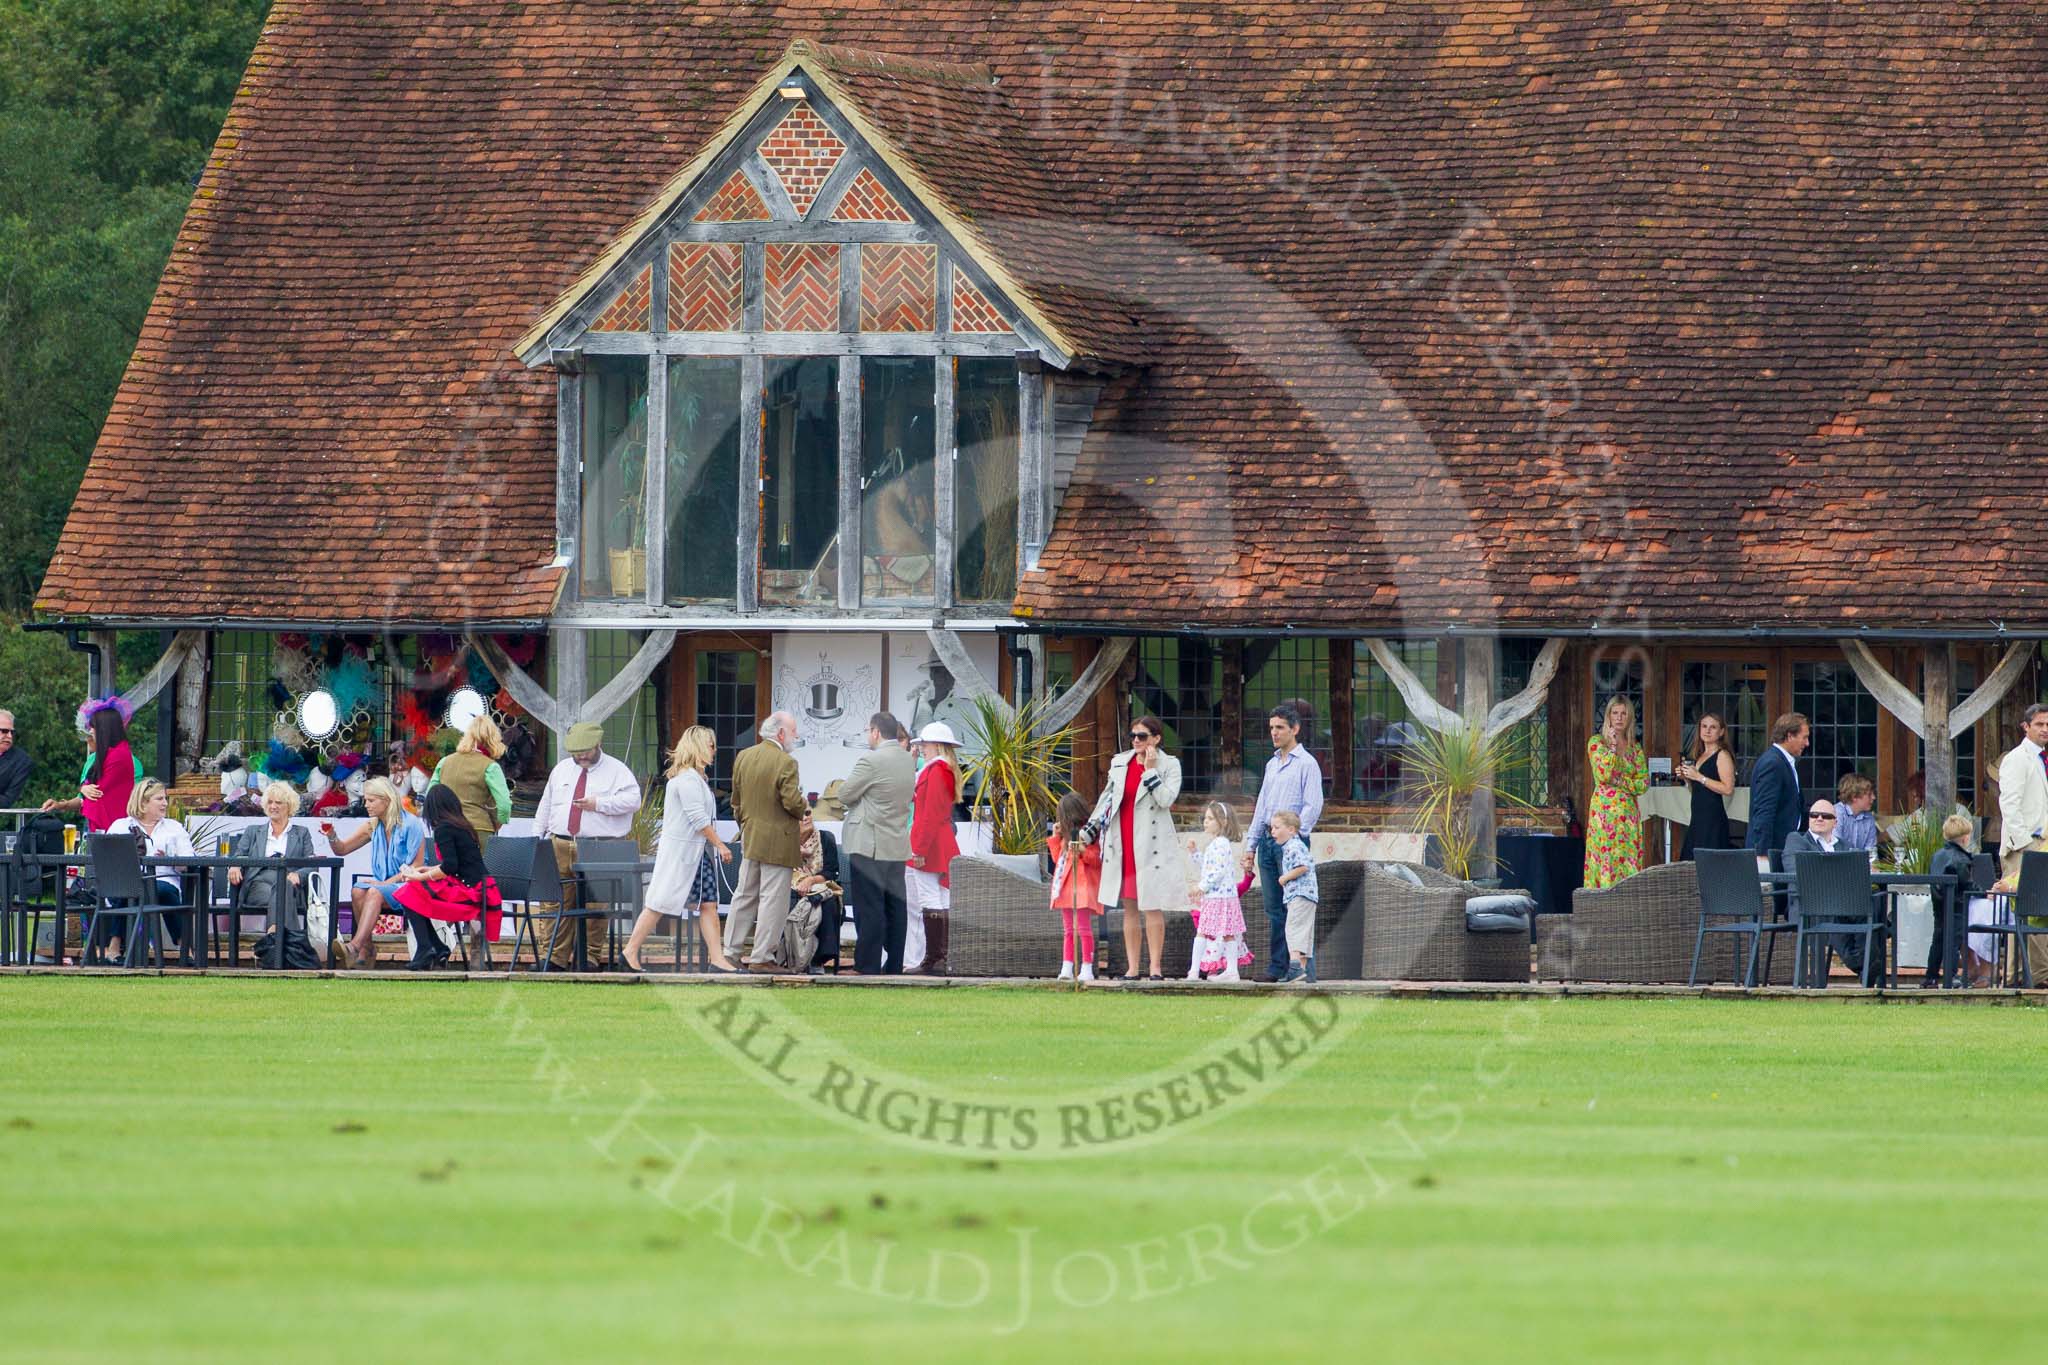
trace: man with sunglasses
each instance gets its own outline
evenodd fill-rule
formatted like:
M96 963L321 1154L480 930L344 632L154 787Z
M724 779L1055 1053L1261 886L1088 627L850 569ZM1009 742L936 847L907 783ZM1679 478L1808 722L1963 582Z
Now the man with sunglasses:
M1787 872L1795 871L1794 855L1812 852L1831 853L1841 851L1858 851L1841 842L1839 835L1839 817L1834 803L1824 796L1814 798L1807 812L1805 829L1795 831L1785 838L1783 864ZM1837 934L1832 945L1836 954L1860 976L1863 968L1863 939L1852 934ZM1796 917L1799 899L1796 882L1787 890L1790 913Z
M0 809L19 807L33 768L33 761L28 752L17 744L16 722L12 713L0 709Z

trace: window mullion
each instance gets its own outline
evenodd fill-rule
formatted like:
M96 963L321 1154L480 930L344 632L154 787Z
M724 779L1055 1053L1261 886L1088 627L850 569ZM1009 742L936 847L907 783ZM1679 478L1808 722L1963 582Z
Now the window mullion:
M860 359L850 354L838 357L839 475L839 504L838 597L841 610L855 610L861 605L861 519L863 500L861 457L862 428Z
M664 354L650 354L647 392L646 453L643 462L642 516L645 541L646 580L643 597L649 607L659 607L665 600L667 538L666 534L667 402L668 361Z
M955 479L958 450L955 414L956 363L952 357L942 355L934 358L934 430L935 444L933 506L935 524L933 589L936 605L943 608L954 604Z
M764 386L764 362L756 353L741 357L742 410L738 467L738 527L736 603L742 614L758 611L760 525L763 479L762 449Z

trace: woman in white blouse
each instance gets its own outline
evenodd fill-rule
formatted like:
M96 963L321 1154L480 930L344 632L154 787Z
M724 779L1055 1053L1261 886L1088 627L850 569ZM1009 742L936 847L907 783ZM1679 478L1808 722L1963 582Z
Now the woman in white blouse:
M720 861L730 864L733 853L716 832L716 803L704 774L714 759L716 736L708 727L694 726L683 732L672 751L655 861L641 912L622 953L629 971L643 971L638 953L664 915L696 916L709 963L716 972L738 971L724 953L719 923L716 872L706 848L715 849Z
M109 833L135 832L141 838L145 858L195 857L195 849L187 829L178 821L168 817L169 796L163 783L150 778L135 785L127 807L128 815L109 826ZM182 884L176 868L160 867L145 870L153 876L157 905L178 905L184 902ZM195 946L186 946L179 917L165 917L163 922L173 943L179 946L181 965L196 965Z

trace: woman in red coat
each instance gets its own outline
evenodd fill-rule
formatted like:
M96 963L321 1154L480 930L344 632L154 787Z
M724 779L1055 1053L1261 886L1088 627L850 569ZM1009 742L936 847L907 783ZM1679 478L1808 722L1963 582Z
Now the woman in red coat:
M921 764L914 791L910 858L906 871L909 911L903 970L940 974L945 971L947 947L947 913L950 908L950 863L959 854L954 825L954 807L959 795L960 777L957 762L958 739L944 722L931 722L918 735Z

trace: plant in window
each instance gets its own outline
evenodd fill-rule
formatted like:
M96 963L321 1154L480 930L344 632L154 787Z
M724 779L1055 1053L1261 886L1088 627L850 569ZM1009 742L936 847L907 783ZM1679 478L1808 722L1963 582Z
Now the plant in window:
M616 469L623 491L607 526L609 576L612 593L618 596L637 596L646 588L646 560L645 473L647 438L646 401L644 394L635 401L625 424L604 450L603 464Z

